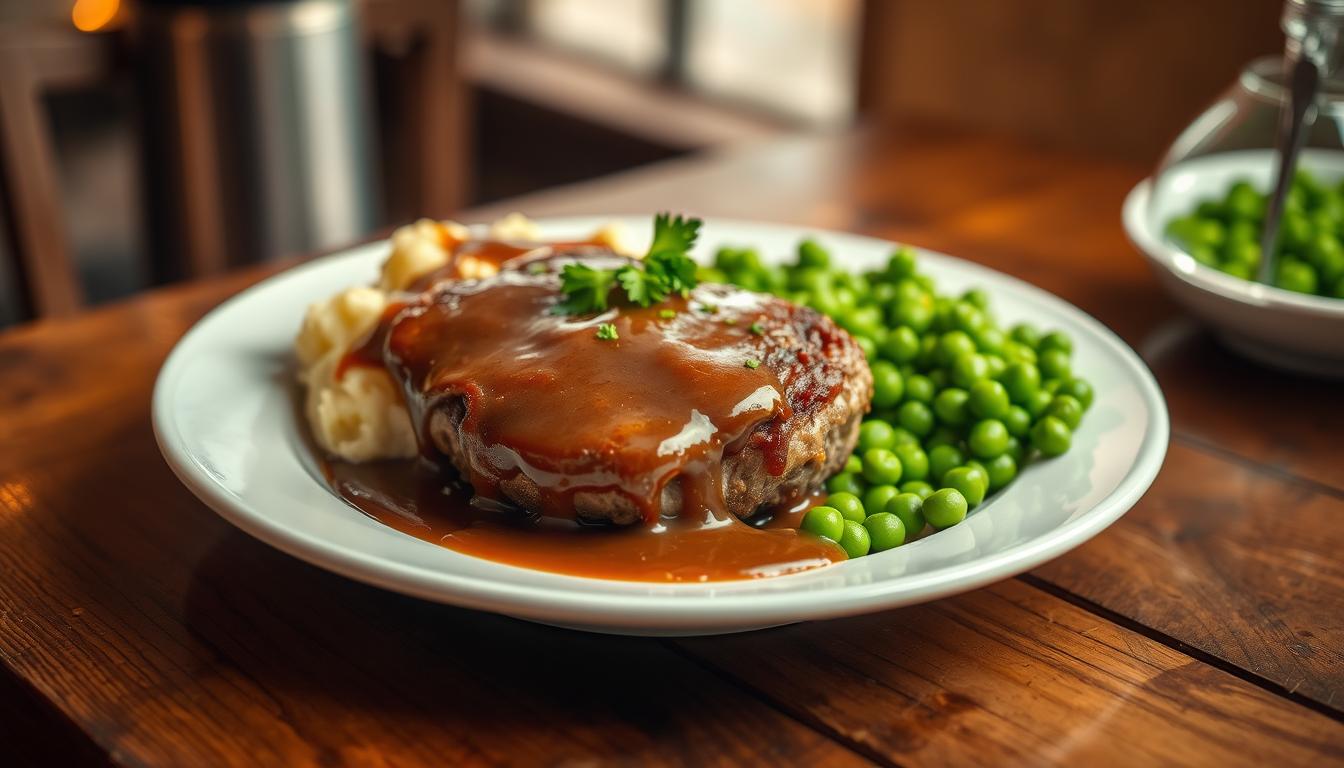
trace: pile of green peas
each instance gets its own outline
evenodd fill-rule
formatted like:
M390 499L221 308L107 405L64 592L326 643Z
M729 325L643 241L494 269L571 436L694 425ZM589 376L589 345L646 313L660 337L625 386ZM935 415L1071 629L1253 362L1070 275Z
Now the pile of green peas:
M1278 257L1272 277L1274 285L1287 290L1344 299L1344 183L1329 187L1307 171L1298 169L1287 193L1276 249ZM1200 202L1192 213L1168 221L1166 236L1200 263L1247 280L1254 280L1262 260L1261 239L1267 199L1246 180L1234 182L1221 199L1208 199Z
M852 335L866 355L873 378L872 412L862 422L857 447L841 471L827 480L827 502L806 512L800 528L838 543L853 558L898 547L932 527L935 531L960 523L971 509L1015 478L1020 467L1038 455L1052 458L1068 451L1075 430L1093 401L1092 385L1072 373L1072 340L1059 330L1045 333L1024 322L1006 331L997 324L984 291L974 288L957 297L938 295L933 279L917 271L914 251L901 246L890 257L885 268L862 274L832 267L830 253L812 239L801 243L793 265L765 266L754 249L722 248L710 268L702 268L700 279L771 292L827 314Z

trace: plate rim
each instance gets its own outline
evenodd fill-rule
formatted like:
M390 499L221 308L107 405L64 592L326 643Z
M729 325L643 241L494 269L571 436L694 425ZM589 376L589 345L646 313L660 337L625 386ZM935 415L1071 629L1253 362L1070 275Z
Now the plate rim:
M171 387L185 365L192 341L212 319L276 281L295 279L335 258L357 258L372 250L387 248L385 239L345 248L279 272L226 299L199 319L176 343L159 370L152 395L151 416L156 442L173 474L198 498L237 529L287 554L329 571L392 591L438 602L510 614L534 620L594 625L597 630L618 625L652 628L679 628L691 622L711 632L723 627L773 624L840 617L928 601L974 589L1034 568L1089 540L1128 511L1151 486L1163 464L1170 440L1170 420L1165 400L1153 374L1136 352L1107 326L1073 304L1022 279L955 256L913 246L919 253L1009 282L1029 299L1056 304L1093 332L1125 365L1151 415L1132 464L1111 492L1077 516L1045 534L968 563L946 566L893 579L806 593L827 598L804 600L797 591L737 594L703 594L705 584L643 584L667 590L655 596L622 592L588 592L551 586L514 584L402 563L349 548L279 524L217 485L186 449L171 416ZM859 238L894 247L898 244L880 237L793 224L707 217L714 227L781 230L821 237ZM612 216L552 217L536 219L538 225L555 228L586 225L596 221L631 221L645 217L620 213ZM677 594L677 589L698 590L699 594ZM958 572L957 580L947 580L950 569Z

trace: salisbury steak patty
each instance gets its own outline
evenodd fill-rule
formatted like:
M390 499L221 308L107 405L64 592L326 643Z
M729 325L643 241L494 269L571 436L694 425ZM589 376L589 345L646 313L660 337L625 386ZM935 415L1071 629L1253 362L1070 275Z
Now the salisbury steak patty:
M839 469L852 450L871 395L871 376L861 350L843 330L814 310L728 286L706 285L648 308L619 307L596 316L567 317L554 312L560 296L557 276L534 265L527 269L508 269L488 279L441 286L389 320L384 360L401 383L426 451L447 457L481 496L541 514L623 525L698 509L747 517L764 506L799 496Z

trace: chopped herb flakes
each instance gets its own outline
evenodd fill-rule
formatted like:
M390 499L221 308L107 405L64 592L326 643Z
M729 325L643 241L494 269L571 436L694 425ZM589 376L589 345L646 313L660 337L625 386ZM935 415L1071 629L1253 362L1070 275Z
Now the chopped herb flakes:
M599 325L598 329L595 335L598 340L618 340L619 336L615 325L610 323L604 323Z
M761 364L760 360L754 359L749 359L745 361L745 367L749 369L757 369Z

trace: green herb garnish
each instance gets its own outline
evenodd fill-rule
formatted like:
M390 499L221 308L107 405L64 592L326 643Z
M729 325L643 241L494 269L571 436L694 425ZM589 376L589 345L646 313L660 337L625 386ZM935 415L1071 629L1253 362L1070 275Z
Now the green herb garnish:
M755 335L759 336L764 334L764 329L763 325L759 322L753 322L749 327L750 332Z
M595 335L598 340L618 340L619 336L615 325L610 323L604 323L599 325L598 329Z
M658 315L660 319L672 319L676 317L677 313L675 310L669 309L664 309L659 311Z
M674 294L686 297L695 286L697 265L688 255L698 236L702 220L663 213L655 216L653 242L641 263L623 266L615 270L596 269L580 263L566 265L561 272L562 290L566 298L556 306L555 311L566 314L580 314L603 311L607 308L611 288L620 286L628 303L647 308Z
M745 367L753 370L758 368L761 364L760 360L754 359L749 359L745 361Z

